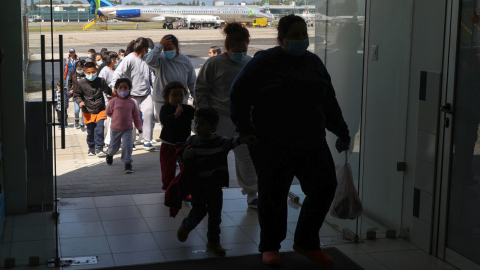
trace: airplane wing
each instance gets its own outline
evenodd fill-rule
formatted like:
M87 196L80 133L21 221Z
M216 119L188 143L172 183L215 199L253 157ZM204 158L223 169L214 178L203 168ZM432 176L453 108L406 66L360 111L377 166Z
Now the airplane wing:
M175 21L183 19L183 16L179 16L174 14L163 14L162 16L158 16L151 18L151 21L160 21L168 23L176 22Z

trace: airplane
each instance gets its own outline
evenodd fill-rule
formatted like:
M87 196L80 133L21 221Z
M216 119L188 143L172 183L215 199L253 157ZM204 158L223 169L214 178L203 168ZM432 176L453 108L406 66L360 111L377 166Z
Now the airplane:
M254 18L266 18L268 22L273 20L274 16L261 7L235 6L155 6L115 5L106 0L87 0L93 9L90 11L94 14L124 21L141 22L155 22L164 23L164 28L173 29L173 22L188 18L191 15L205 15L218 16L227 22L251 23Z

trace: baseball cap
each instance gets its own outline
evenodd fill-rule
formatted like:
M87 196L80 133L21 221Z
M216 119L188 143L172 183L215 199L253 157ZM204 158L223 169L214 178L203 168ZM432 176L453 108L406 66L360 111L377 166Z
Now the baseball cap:
M75 53L75 48L74 50L73 48L68 51L71 52Z

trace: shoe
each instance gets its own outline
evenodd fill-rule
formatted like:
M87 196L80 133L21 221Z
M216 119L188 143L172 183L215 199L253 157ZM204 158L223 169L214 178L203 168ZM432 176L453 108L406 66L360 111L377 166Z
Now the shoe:
M191 198L192 200L191 195L188 195L186 199L185 198L185 202L191 202Z
M256 197L254 200L249 203L248 204L248 208L254 209L258 209L257 208L258 199Z
M215 255L220 256L224 256L226 255L226 251L225 250L220 244L221 243L212 243L208 242L206 246L207 246L207 249L213 253Z
M278 251L268 251L262 253L262 259L264 264L271 265L280 265L281 259L280 260L280 255Z
M112 156L108 154L106 154L106 161L108 165L112 165L113 161L113 156Z
M188 239L189 231L185 229L184 230L183 224L186 218L185 217L181 224L177 232L177 238L180 242L184 242Z
M136 145L134 143L133 146L132 151L136 151L138 149L134 146Z
M85 125L80 125L80 127L81 131L85 131L86 129L85 130Z
M321 250L314 250L314 251L302 249L295 244L294 243L293 248L296 252L301 254L305 256L313 262L318 265L322 267L330 267L334 265L334 261L328 254Z
M125 171L123 171L127 174L133 173L133 168L131 164L125 164Z
M157 142L154 138L153 140L152 138L151 143L157 143Z
M105 151L104 153L103 148L96 148L95 151L95 155L98 157L102 157L106 156Z
M79 123L79 119L75 119L75 122L74 127L77 129L81 128L80 127Z
M144 149L149 151L152 150L156 150L157 148L153 146L152 145L150 142L148 143L144 143L144 147L143 147Z
M95 148L89 148L88 152L88 156L95 156Z
M58 129L59 130L61 130L61 126L59 124Z

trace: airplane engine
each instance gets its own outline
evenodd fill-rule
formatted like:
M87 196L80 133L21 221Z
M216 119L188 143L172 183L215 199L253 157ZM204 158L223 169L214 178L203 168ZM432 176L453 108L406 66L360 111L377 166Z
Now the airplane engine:
M117 10L116 13L116 17L119 18L136 18L140 17L141 13L140 9L131 9L129 10Z

